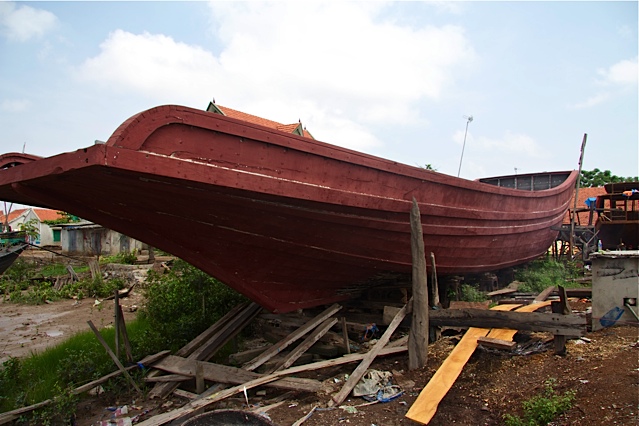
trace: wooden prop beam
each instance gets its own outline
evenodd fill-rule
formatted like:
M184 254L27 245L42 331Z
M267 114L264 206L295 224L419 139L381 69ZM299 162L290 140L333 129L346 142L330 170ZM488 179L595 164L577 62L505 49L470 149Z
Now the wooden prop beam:
M382 336L375 345L365 356L346 382L341 390L335 395L334 394L329 402L329 407L340 405L346 398L359 381L378 354L380 354L384 347L389 341L392 334L399 325L406 315L408 308L412 302L412 299L399 311Z
M99 341L105 349L114 362L118 368L125 376L130 383L136 390L139 394L143 394L140 389L116 356L110 348L102 336L94 325L91 320L87 321L87 322Z
M251 371L263 364L279 353L291 344L309 332L321 323L339 311L342 307L338 304L334 304L319 315L309 321L303 326L296 330L251 361L243 366L243 369Z
M428 352L429 324L429 311L427 277L427 272L424 247L423 232L420 216L420 211L416 199L413 197L410 215L411 233L412 277L412 317L408 343L409 351L409 360L408 365L410 370L421 368L426 365Z
M212 395L209 397L193 401L178 409L152 417L138 424L140 426L157 426L162 425L170 421L190 415L198 411L211 404L243 391L244 388L248 389L265 384L269 383L281 377L299 373L305 371L311 371L361 360L369 354L352 354L338 358L305 365L298 366L276 372L266 376L262 376L258 378ZM385 348L380 351L379 355L388 355L400 353L408 351L406 347L399 347L395 348Z

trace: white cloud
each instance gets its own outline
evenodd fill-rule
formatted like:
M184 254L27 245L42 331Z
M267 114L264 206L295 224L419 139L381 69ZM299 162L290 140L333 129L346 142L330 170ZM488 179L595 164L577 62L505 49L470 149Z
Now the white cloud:
M610 93L606 92L590 97L586 101L575 104L571 106L572 108L579 109L589 108L595 106L604 102L611 97Z
M12 2L0 2L0 32L9 39L22 42L30 41L28 40L41 37L56 26L58 21L56 16L52 13L48 11L23 5L16 7L16 4Z
M507 130L501 138L496 139L484 137L480 137L472 141L474 149L486 152L493 152L508 153L531 157L540 157L543 151L538 143L530 136L522 134L515 134ZM456 140L458 136L456 135Z
M606 69L598 69L598 74L602 76L604 84L612 84L626 86L636 86L639 74L638 58L636 57L632 59L620 61Z
M26 111L30 105L30 101L23 99L4 99L0 104L0 110L11 113L20 112Z
M210 53L199 47L177 42L170 37L145 33L137 35L116 29L100 46L102 52L96 57L87 60L77 69L77 77L84 80L97 82L122 92L134 91L156 100L171 98L183 101L198 99L204 90L214 85L218 78L221 85L219 61Z
M142 93L151 98L204 106L213 96L219 104L289 124L301 118L318 139L363 150L381 145L367 128L371 123L404 124L423 121L415 111L417 102L426 98L436 102L455 84L456 72L464 72L472 67L475 54L461 27L452 26L412 28L402 26L385 19L383 2L344 3L340 2L280 2L270 3L248 2L211 2L214 35L222 45L202 47L184 44L164 35L150 34L134 34L120 30L113 32L101 45L101 53L83 63L78 72L81 78L130 92Z

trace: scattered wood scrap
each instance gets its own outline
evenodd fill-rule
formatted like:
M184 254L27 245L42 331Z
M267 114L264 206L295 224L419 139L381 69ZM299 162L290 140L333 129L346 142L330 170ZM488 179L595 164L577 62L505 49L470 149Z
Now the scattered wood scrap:
M424 388L407 413L405 417L422 424L428 424L436 412L439 403L447 394L478 345L478 338L485 337L502 340L511 340L518 331L503 328L493 329L471 327L468 330ZM516 309L520 312L530 312L550 305L550 301L536 304L522 306L518 305L499 305L491 309L497 311L505 311Z

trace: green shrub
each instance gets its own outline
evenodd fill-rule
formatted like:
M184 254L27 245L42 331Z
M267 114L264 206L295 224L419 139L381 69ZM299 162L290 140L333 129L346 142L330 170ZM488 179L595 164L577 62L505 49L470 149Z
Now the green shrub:
M545 388L543 394L535 396L530 399L523 402L523 406L524 414L523 419L518 416L507 414L504 417L506 426L545 426L556 418L557 416L571 408L574 401L576 393L574 390L566 391L563 395L559 395L554 391L555 379L550 379L545 382Z
M475 287L475 286L467 284L463 284L461 287L461 300L469 302L482 302L487 300L488 298L486 294Z
M522 283L519 287L519 291L535 293L539 293L549 287L558 285L565 286L567 280L575 276L568 272L564 264L551 260L537 260L527 264L524 268L517 271L514 278Z
M177 260L169 273L161 275L150 271L146 286L146 307L141 311L139 316L149 322L150 327L146 339L146 344L151 348L168 348L175 350L187 343L224 315L233 307L246 300L243 296L200 270L181 260Z

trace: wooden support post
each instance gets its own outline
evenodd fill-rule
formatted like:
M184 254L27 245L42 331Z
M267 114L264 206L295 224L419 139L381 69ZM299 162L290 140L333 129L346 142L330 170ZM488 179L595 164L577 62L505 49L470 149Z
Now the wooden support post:
M97 329L94 325L91 320L87 321L87 322L99 341L112 359L118 368L125 376L139 394L143 394L140 389L116 356L113 352Z
M203 362L201 361L196 361L196 377L195 375L196 383L196 393L199 394L203 393L205 390L205 385L203 369Z
M567 315L571 313L571 311L567 300L566 289L562 286L557 286L557 290L559 294L560 300L558 301L553 301L551 305L552 312L558 314ZM555 354L564 356L566 353L566 336L562 335L554 334L554 344Z
M346 319L345 317L341 317L341 324L344 342L345 349L347 354L351 354L350 344L347 327L346 324Z
M441 307L439 296L438 285L435 256L433 252L430 252L429 256L431 265L431 282L433 298L431 305L435 307Z
M429 327L429 311L425 253L424 249L423 232L418 204L415 198L413 198L410 216L411 232L412 274L412 318L408 344L409 352L409 370L425 367L427 361L428 349Z
M120 312L119 305L119 291L117 288L114 293L114 316L115 338L115 354L119 359L120 351L120 320L119 316Z
M126 324L121 306L118 304L117 306L119 318L120 332L124 345L126 358L128 362L133 362L133 359L131 346L127 331Z
M338 406L343 402L363 376L376 357L381 353L385 346L389 341L392 334L400 324L405 317L407 313L408 308L412 302L412 298L397 314L382 336L371 350L367 353L348 379L341 390L335 395L334 394L329 402L329 407Z

